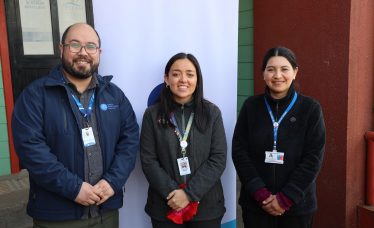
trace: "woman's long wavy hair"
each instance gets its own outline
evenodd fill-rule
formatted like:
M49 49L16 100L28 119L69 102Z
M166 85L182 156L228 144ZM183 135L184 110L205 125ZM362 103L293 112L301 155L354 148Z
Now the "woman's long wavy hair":
M172 65L178 60L183 59L188 59L194 66L196 70L197 77L197 81L196 88L193 94L193 106L195 115L194 117L194 121L199 131L204 132L208 126L209 118L209 112L207 103L208 101L204 99L203 94L203 82L201 69L198 61L192 54L184 53L178 53L170 58L165 67L164 73L168 78L168 75ZM167 128L171 124L169 120L171 114L177 107L173 97L173 93L171 92L170 88L166 87L166 83L164 81L164 86L160 94L159 100L160 104L160 110L158 116L158 120L160 125Z

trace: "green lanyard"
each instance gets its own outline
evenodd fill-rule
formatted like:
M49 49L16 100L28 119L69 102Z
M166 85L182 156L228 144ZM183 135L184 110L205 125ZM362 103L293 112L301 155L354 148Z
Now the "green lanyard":
M188 145L187 140L192 124L194 116L194 115L193 111L190 115L186 128L182 137L182 133L179 128L177 124L177 122L174 113L171 113L171 117L170 120L173 124L175 127L175 132L179 140L181 149L181 154L182 152L183 157L185 157L186 151L186 149Z

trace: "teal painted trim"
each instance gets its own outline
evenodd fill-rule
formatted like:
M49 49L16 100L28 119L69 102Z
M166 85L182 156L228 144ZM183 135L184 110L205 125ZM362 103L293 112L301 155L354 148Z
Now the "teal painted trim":
M0 159L0 176L4 175L8 175L11 174L10 164L10 160L8 159Z
M3 85L2 71L1 61L0 63L0 88L3 89L4 88Z
M221 228L236 228L236 220L236 219L223 224L221 224Z
M6 112L4 92L2 68L1 63L0 61L0 144L1 142L0 151L0 176L3 175L7 175L11 174L10 163L10 153L8 143L8 136L7 125Z
M254 69L253 63L249 62L242 62L244 63L238 62L238 79L253 79L253 75Z
M253 19L252 14L253 16L253 10L247 10L239 13L239 29L244 28L253 27Z
M249 45L253 46L254 41L253 40L253 27L249 27L247 28L243 28L239 29L239 31L238 42L239 46L245 46Z
M253 9L253 0L239 0L239 11L241 11Z
M0 88L0 107L5 107L5 100L4 93L5 95L4 90L3 88L2 88ZM0 73L0 77L1 79L1 75Z
M6 117L6 113L5 106L0 106L0 124L6 124L7 122Z
M0 159L8 159L10 158L9 149L9 145L7 141L0 141ZM1 170L1 166L0 168Z
M247 97L253 95L254 87L253 89L254 68L253 63L254 59L253 54L253 32L254 34L253 25L253 0L239 0L239 9L238 42L238 59L237 92L237 111L239 111L243 103Z
M3 123L0 123L0 141L8 141L8 137L7 124Z
M253 88L253 80L249 79L239 79L238 82L237 88L238 92L237 96L248 96L253 95L253 91L247 89L249 88Z
M242 63L243 62L253 62L253 45L245 45L247 46L242 45L244 46L239 46L238 51L238 62ZM251 35L250 37L252 37Z

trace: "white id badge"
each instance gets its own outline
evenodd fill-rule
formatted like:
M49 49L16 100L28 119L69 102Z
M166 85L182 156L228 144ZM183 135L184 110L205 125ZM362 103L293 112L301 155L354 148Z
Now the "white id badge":
M96 144L93 132L92 127L87 127L89 128L83 128L82 131L82 136L83 142L85 147L88 147Z
M283 164L284 164L284 152L270 151L265 151L265 163Z
M179 169L180 175L183 176L189 174L191 174L191 172L189 164L188 157L185 157L177 159L177 161Z

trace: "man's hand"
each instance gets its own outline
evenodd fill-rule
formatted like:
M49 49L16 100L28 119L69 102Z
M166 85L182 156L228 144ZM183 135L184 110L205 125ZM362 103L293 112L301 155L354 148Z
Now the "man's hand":
M98 192L93 186L86 182L83 182L79 192L76 198L75 197L75 202L85 206L93 205L100 201L100 196L99 198Z
M103 203L108 199L114 195L114 191L110 185L106 180L102 179L98 182L98 183L94 185L94 188L97 193L98 191L98 197L99 195L101 199L95 204L98 205L99 205Z

